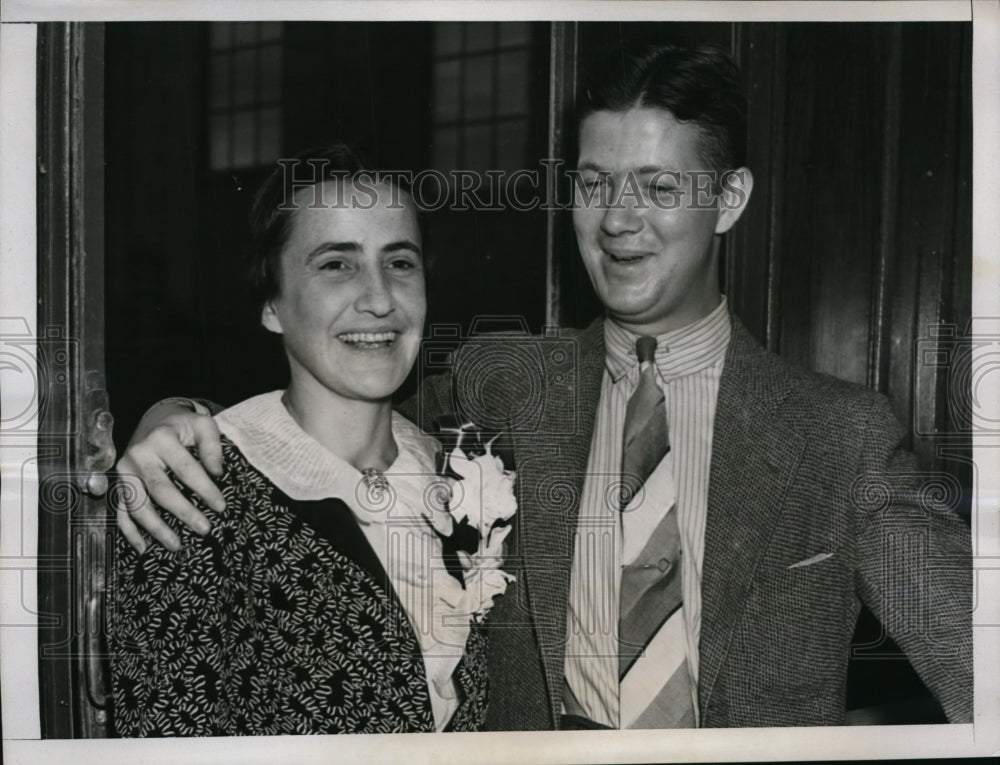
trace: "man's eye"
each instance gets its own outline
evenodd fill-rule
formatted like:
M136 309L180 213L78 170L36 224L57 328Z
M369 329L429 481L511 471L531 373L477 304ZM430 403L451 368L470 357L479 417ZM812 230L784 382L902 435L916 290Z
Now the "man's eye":
M670 184L651 184L648 191L658 199L663 200L675 200L682 191L677 186Z
M344 270L347 266L342 260L330 260L324 262L319 265L319 270L335 271Z

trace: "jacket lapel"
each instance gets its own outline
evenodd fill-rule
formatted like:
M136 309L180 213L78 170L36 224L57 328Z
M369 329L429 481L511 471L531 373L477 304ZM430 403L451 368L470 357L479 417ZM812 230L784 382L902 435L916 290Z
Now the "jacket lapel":
M738 320L734 320L733 332L720 382L713 437L702 580L702 612L699 672L699 704L703 721L713 689L743 607L752 576L764 550L802 451L801 436L784 423L780 406L792 386L784 364L761 348Z
M597 320L581 333L567 340L575 358L567 359L543 351L545 395L538 431L514 433L520 504L520 531L527 595L539 642L553 720L558 720L564 672L565 639L574 537L605 365L603 321Z

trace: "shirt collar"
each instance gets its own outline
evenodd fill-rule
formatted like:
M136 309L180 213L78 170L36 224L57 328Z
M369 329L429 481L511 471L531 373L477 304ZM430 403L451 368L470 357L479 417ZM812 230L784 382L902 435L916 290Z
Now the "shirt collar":
M731 325L726 298L723 296L718 306L708 315L683 327L657 336L656 366L662 379L668 381L701 371L724 359L731 334ZM604 321L604 335L606 351L606 366L615 384L637 366L635 343L638 336L609 319Z
M360 471L330 451L302 429L287 410L282 401L283 391L278 390L250 398L218 414L216 420L221 432L231 439L252 465L292 499L303 501L338 498L347 504L362 523L379 522L389 508L379 508L375 498L368 497ZM400 414L392 412L392 432L398 448L397 458L384 473L396 493L411 493L420 489L435 473L435 453L439 447L437 440L425 434ZM393 507L393 517L400 513L399 507Z

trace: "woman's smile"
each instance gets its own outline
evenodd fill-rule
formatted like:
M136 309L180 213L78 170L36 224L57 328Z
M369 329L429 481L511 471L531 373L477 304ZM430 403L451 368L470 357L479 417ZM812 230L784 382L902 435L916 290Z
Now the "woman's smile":
M357 350L372 351L390 349L400 334L396 329L387 331L356 331L339 333L336 338L349 347Z

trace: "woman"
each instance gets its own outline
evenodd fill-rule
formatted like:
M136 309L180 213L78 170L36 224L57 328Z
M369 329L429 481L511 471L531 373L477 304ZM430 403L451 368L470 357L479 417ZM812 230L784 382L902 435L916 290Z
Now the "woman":
M224 472L219 482L227 505L222 513L201 506L213 525L204 539L171 520L184 545L175 553L155 544L138 554L120 536L111 630L117 730L124 736L209 735L476 730L483 721L486 699L484 638L478 628L455 618L454 601L440 594L457 586L442 562L441 538L424 519L427 490L434 478L437 443L391 409L391 397L415 363L426 310L421 240L413 201L404 190L377 181L351 149L337 145L299 156L313 182L289 184L283 165L269 178L255 200L251 218L255 248L251 272L264 326L282 337L290 368L289 388L249 399L216 416L223 438Z

